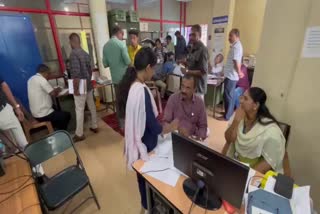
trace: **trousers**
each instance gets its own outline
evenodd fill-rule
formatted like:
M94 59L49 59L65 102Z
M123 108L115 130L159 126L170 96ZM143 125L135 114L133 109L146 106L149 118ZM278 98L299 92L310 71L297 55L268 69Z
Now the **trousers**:
M76 113L76 130L75 134L80 137L83 136L84 115L85 105L87 103L89 110L91 114L91 128L97 128L97 117L96 108L93 97L93 91L91 90L92 91L88 91L86 95L84 95L74 96L75 107Z

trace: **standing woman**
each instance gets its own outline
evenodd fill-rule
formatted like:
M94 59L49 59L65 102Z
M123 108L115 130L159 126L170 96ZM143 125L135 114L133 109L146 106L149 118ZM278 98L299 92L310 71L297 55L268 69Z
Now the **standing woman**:
M252 87L245 92L240 101L241 105L237 110L231 124L225 133L226 143L222 153L228 156L250 165L250 167L264 174L268 171L272 170L283 174L283 161L285 150L285 139L279 126L277 121L269 111L266 105L267 95L261 88L256 87Z
M129 67L119 85L119 98L118 102L120 113L120 115L125 116L125 153L127 161L127 165L130 170L132 165L136 160L141 159L145 161L148 160L148 153L152 151L157 145L158 135L171 132L177 129L178 125L178 121L174 121L171 123L162 127L157 119L158 113L156 105L150 90L145 84L146 81L150 81L154 73L154 67L157 63L157 57L151 48L141 48L135 56L134 67ZM138 181L141 198L141 202L144 209L147 209L147 205L145 185L145 181L142 176L138 174Z

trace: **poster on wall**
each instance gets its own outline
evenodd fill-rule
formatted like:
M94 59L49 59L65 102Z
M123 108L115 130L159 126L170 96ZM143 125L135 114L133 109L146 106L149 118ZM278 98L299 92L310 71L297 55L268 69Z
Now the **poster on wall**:
M320 58L320 26L313 26L308 28L307 28L304 41L304 45L303 50L302 57L307 58Z
M212 41L213 45L212 50L213 52L211 62L215 62L218 64L222 64L224 47L225 43L226 30L228 22L228 16L220 16L218 17L213 17L212 20L213 28L213 32L214 32ZM221 56L222 54L222 58Z

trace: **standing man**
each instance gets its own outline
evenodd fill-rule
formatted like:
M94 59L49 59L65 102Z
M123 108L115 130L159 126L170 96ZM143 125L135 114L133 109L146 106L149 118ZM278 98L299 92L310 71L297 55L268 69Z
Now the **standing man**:
M136 54L141 48L141 46L139 44L139 31L137 30L131 30L129 31L130 45L128 47L128 53L131 61L131 65L135 64L134 63L134 59Z
M166 47L169 53L170 52L175 53L175 48L173 43L172 42L172 38L169 34L166 38L166 45L167 43Z
M226 78L224 82L224 96L223 94L225 112L224 119L228 121L231 117L234 111L234 101L235 91L236 85L239 79L243 77L243 73L241 70L241 65L243 54L243 49L242 45L240 41L240 33L238 29L232 29L229 34L229 41L231 45L224 70L224 75Z
M17 143L21 150L24 150L28 143L23 130L20 123L24 120L24 115L19 105L16 101L7 83L0 76L0 131L10 131L10 136L14 139L15 143ZM44 183L47 179L44 173L43 169L41 165L37 165L33 170L37 173L37 182ZM41 152L43 151L38 151Z
M90 130L95 133L99 132L98 131L97 120L96 109L93 97L93 87L91 82L92 72L90 57L81 47L79 34L72 33L69 37L71 48L72 46L72 51L69 58L70 60L70 74L73 81L74 93L74 97L76 112L76 132L73 140L76 142L81 141L85 139L83 132L84 114L85 104L87 103L89 109L91 113L91 126ZM86 79L87 89L87 94L79 94L79 84L81 79Z
M52 97L57 97L61 91L61 88L54 88L49 84L48 80L50 76L50 68L44 64L40 64L37 69L37 73L28 80L28 92L29 106L32 114L34 118L41 122L46 121L50 121L56 130L67 130L68 125L71 118L70 112L59 111L53 110Z
M186 64L187 68L181 68L181 72L184 74L189 74L195 76L197 80L197 84L196 93L199 96L204 100L204 95L206 94L207 90L207 84L208 62L208 51L204 44L202 43L201 38L201 26L197 24L198 25L193 25L191 29L192 32L190 36L190 41L192 45L191 51L187 59L187 63Z
M123 35L124 35L123 31L119 26L115 26L112 30L112 38L104 45L103 50L103 63L105 68L110 67L110 69L112 80L113 83L115 88L116 96L118 95L118 85L126 71L127 67L131 64L131 62L126 45L122 40L123 40ZM118 120L120 128L124 128L124 118L120 118L118 113L119 109L117 105L117 112Z
M175 53L176 59L180 59L186 56L187 54L187 50L185 38L182 36L180 31L177 31L176 30L175 35L177 39L177 43L175 47Z

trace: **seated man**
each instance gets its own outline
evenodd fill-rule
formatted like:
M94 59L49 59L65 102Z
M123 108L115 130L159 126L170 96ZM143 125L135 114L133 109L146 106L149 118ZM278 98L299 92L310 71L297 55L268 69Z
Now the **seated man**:
M68 124L70 120L71 116L69 112L57 111L53 110L52 97L50 96L56 97L61 92L60 88L53 89L53 87L49 84L48 79L50 75L50 71L49 67L43 64L40 64L37 69L37 73L28 80L28 92L29 104L31 112L34 118L40 122L46 121L50 121L55 129L60 130L67 130Z
M164 64L162 69L165 74L172 74L174 70L176 65L174 60L175 58L174 54L173 52L169 52L167 55L167 60Z
M181 92L178 92L172 95L169 99L165 109L164 118L165 123L171 123L175 119L179 119L179 133L183 135L188 137L192 137L198 140L204 140L207 136L207 119L206 110L204 102L200 97L195 94L196 88L196 81L194 76L187 74L182 78Z

